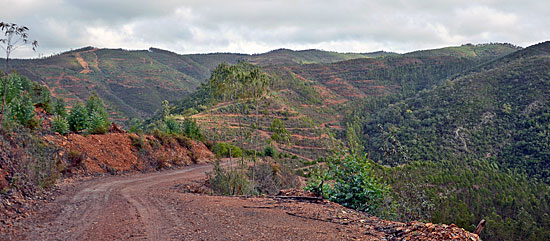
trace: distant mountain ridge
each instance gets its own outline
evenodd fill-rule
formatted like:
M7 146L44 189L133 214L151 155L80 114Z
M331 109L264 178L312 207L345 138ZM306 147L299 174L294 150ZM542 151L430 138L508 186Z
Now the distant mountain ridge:
M370 53L341 53L318 50L307 50L297 51L285 49L276 50L261 54L247 55L249 54L219 53L181 55L169 51L156 48L145 50L99 49L90 46L42 59L22 60L12 60L12 67L32 80L47 85L54 96L66 99L70 103L87 98L92 92L96 92L104 99L115 116L122 119L133 117L149 117L159 108L162 100L176 101L192 92L210 75L210 71L218 64L224 62L233 64L239 61L245 61L264 66L304 66L308 64L329 64L341 61L347 61L360 58L383 58L401 55L382 51ZM512 47L507 49L499 45L490 45L501 53L515 51ZM448 51L432 55L450 55Z

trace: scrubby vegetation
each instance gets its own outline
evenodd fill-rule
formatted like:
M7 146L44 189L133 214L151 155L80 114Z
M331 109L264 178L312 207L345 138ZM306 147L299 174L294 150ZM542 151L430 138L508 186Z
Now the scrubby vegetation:
M230 157L242 157L243 154L241 149L238 147L229 143L219 142L218 142L213 146L212 150L214 154L219 157L229 158Z
M66 119L63 117L59 115L55 115L52 120L51 125L51 129L52 131L57 133L63 135L67 134L69 131L69 125Z
M12 193L20 191L25 195L30 195L48 188L55 183L64 167L64 162L57 154L59 148L49 144L38 137L27 128L17 127L7 130L5 127L0 130L0 148L2 152L0 155L0 167L9 174L5 177L8 184L7 186L2 186L0 191L5 193L9 192ZM23 146L19 146L21 142L26 144Z
M375 215L380 215L387 211L385 206L383 205L385 200L390 194L390 187L377 179L373 172L373 161L357 154L345 154L336 154L332 157L326 160L327 168L323 168L315 172L310 176L310 180L306 189L314 192L330 200L351 208L366 212Z
M454 223L472 231L479 220L486 219L489 224L482 234L483 238L491 240L545 240L550 238L547 218L550 208L548 173L549 166L548 125L550 73L549 43L542 43L470 70L459 76L443 82L439 87L408 96L389 96L384 98L363 100L348 118L350 127L359 127L348 134L349 139L358 139L370 158L393 168L382 168L380 175L391 185L402 205L398 207L397 212L402 220L420 219L432 222Z
M301 164L296 160L284 155L276 155L269 157L251 154L244 157L246 160L255 157L260 159L253 165L249 165L240 160L231 162L232 166L222 167L219 162L216 163L212 172L208 174L208 179L207 183L215 194L224 195L251 195L264 194L273 195L277 193L282 189L295 188L302 186L294 169Z
M62 159L58 157L57 153L58 149L42 140L40 136L47 131L40 128L40 121L35 114L35 107L43 108L44 111L52 111L51 99L47 91L41 86L32 82L23 76L15 73L9 75L9 81L7 81L6 96L6 114L4 120L1 124L0 137L0 167L7 175L2 177L0 181L1 188L3 193L20 191L27 195L37 192L52 185L60 175L60 171L64 168ZM3 92L3 87L0 85L0 92Z
M73 106L66 120L70 130L77 133L85 130L91 134L105 134L111 123L109 119L109 115L106 110L103 101L94 93L89 98L85 105L80 102ZM56 118L58 122L63 122L65 110L64 109L63 102L58 102L56 105ZM53 124L51 128L54 128Z

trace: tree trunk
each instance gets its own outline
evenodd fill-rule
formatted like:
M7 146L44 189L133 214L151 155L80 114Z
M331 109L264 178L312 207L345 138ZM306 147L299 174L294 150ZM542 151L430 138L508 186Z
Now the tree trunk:
M252 181L253 189L255 189L255 172L257 157L257 146L255 146L254 151L254 162L252 172ZM256 121L256 136L259 137L259 133L258 133L260 129L259 127L258 114L258 102L259 101L255 100L255 111L256 117L255 115ZM260 139L261 138L257 138L255 141L257 143L254 143L259 145Z
M482 219L477 226L474 232L474 234L475 234L479 235L483 229L486 223L486 220L484 219Z
M241 117L238 118L239 122L239 127L241 139L241 146L244 150L244 133L241 121L242 118L244 118L244 104L241 104ZM241 165L245 166L244 165L244 152L243 155L241 157ZM239 104L239 102L236 103Z
M0 124L4 122L3 121L5 113L6 98L7 90L7 85L9 74L8 66L9 62L9 53L7 53L6 56L5 79L4 77L3 86L3 91L2 104L2 108L0 116Z

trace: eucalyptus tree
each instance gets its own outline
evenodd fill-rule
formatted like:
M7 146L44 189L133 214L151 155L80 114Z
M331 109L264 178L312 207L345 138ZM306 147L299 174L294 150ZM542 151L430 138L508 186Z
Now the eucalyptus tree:
M240 111L244 116L244 104L248 101L254 103L256 115L255 127L259 126L258 119L258 102L262 96L266 93L269 86L269 79L265 73L261 71L258 67L246 62L240 62L234 65L231 65L224 63L218 65L212 73L208 81L207 86L214 101L235 101L237 106L240 107ZM240 134L242 141L244 137L244 133L242 127L241 118L239 118Z
M12 53L20 47L24 45L30 44L32 46L32 50L35 51L38 46L38 42L35 40L28 40L28 27L19 25L12 23L0 22L0 30L3 34L3 37L0 37L0 46L4 51L6 55L5 61L4 78L2 85L3 86L2 109L0 115L0 123L3 122L4 115L5 111L6 101L7 84L9 79L9 60Z
M270 83L270 79L265 72L261 71L260 68L249 63L244 62L240 62L234 65L230 65L223 63L216 67L208 81L207 86L214 101L235 101L240 110L242 116L238 118L241 145L244 145L245 134L242 127L242 120L245 114L245 103L250 102L254 103L255 113L255 123L251 127L252 131L259 128L259 101L268 91ZM254 165L256 162L256 151L254 151ZM259 140L254 140L255 145L259 144ZM244 165L244 154L241 161ZM254 183L254 172L252 176Z

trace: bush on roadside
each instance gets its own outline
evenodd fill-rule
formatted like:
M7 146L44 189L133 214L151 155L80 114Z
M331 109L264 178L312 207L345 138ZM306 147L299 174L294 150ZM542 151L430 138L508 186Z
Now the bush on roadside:
M229 143L219 142L213 146L212 151L216 156L221 157L242 157L242 150L238 147Z
M51 129L53 132L57 132L58 134L63 135L67 134L69 131L69 125L66 119L63 117L59 115L55 115L52 120L51 123Z
M97 111L93 111L89 116L89 119L87 125L88 132L92 134L105 134L110 124L110 123L106 117L102 114Z
M137 134L139 135L128 135L131 141L132 145L132 146L136 147L138 151L143 150L146 148L145 137L141 134Z
M109 115L105 108L103 100L94 92L90 97L86 103L86 109L88 116L87 128L89 133L94 134L105 134L110 124L111 124L109 120Z
M34 107L32 102L27 93L23 93L23 94L12 99L11 103L8 106L8 116L18 123L23 126L27 126L34 117Z
M260 163L252 168L249 175L253 176L255 189L259 193L272 195L278 193L281 189L296 188L300 186L300 182L298 178L292 169L286 165L281 165L281 163Z
M137 118L133 118L129 121L128 125L129 127L128 132L133 133L142 133L143 131L143 121Z
M166 133L171 134L181 134L183 131L182 125L177 121L175 117L170 115L171 116L166 116L164 120L165 130Z
M7 83L6 88L6 104L9 105L12 101L15 98L20 96L24 92L30 93L31 91L32 82L27 78L23 76L16 73L9 75L9 80ZM3 85L4 84L0 84L0 93L4 93ZM2 75L0 79L2 83L5 77Z
M327 162L328 168L321 170L313 174L306 188L306 189L314 192L330 200L347 207L367 212L374 215L383 211L382 207L385 197L389 195L391 190L389 186L378 181L371 173L372 172L371 161L364 156L360 156L356 154L340 154L328 159Z
M87 127L88 119L88 115L86 107L80 102L79 102L74 106L73 106L71 110L67 120L69 125L69 129L74 132L79 132L83 130Z
M47 113L53 114L53 105L50 91L49 90L46 86L38 84L39 83L33 82L32 83L32 102L35 103L35 106L40 107Z
M224 195L250 195L254 194L254 191L246 173L246 169L241 167L235 168L225 168L221 167L219 161L214 163L213 171L207 174L208 178L207 185L212 189L215 194Z
M54 184L57 179L60 175L60 171L62 167L62 162L58 155L59 148L47 143L39 137L34 136L27 128L22 128L19 126L8 131L4 129L0 129L0 151L14 161L8 162L0 157L0 164L4 170L11 170L13 176L9 177L10 187L21 191L25 194L30 194L42 188L47 188ZM20 144L25 142L25 146Z
M53 110L53 114L56 115L61 116L59 117L67 118L68 116L67 109L66 111L65 103L63 99L59 98L60 99L57 99L54 105Z
M182 125L183 125L183 130L184 134L188 136L189 138L200 141L205 141L205 138L200 129L195 119L189 118L185 118Z

